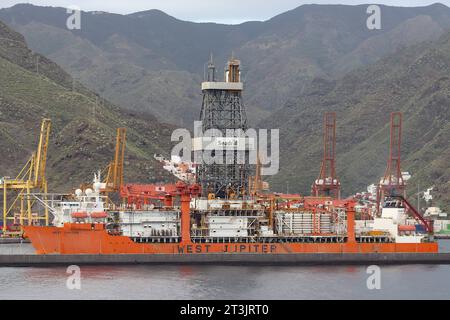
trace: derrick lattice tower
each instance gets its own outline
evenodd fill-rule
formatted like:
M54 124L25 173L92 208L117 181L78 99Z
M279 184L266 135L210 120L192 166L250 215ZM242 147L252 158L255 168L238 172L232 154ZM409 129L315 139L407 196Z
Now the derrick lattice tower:
M336 114L333 112L324 113L323 126L323 156L321 168L319 176L314 182L312 186L312 195L317 197L330 196L336 199L340 199L340 182L336 175L335 159L336 145Z
M390 124L390 133L389 156L385 173L378 184L377 193L377 210L379 212L383 202L386 197L395 196L405 196L406 186L406 182L401 169L401 153L402 131L402 118L403 116L401 112L391 113Z
M224 75L224 81L216 81L216 68L211 58L209 62L205 81L202 85L203 102L200 117L203 133L214 131L221 133L222 137L215 140L214 145L214 151L203 142L201 150L213 157L215 161L201 161L198 165L197 176L198 182L202 187L202 196L210 198L244 198L248 193L249 178L251 174L251 167L248 160L248 147L241 134L246 132L248 128L246 112L242 99L243 85L241 81L241 62L233 57L229 60ZM218 144L223 149L217 150ZM223 159L222 164L219 159Z

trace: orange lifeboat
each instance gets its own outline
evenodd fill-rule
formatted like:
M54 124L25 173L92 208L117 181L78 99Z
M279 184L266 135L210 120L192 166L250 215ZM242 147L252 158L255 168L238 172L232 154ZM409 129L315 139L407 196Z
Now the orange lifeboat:
M402 232L412 232L416 231L416 229L415 225L399 225L398 228L399 231Z
M77 219L86 219L88 216L87 212L75 212L71 214L72 218Z
M105 212L94 212L91 214L91 218L96 219L103 219L108 217L108 214Z

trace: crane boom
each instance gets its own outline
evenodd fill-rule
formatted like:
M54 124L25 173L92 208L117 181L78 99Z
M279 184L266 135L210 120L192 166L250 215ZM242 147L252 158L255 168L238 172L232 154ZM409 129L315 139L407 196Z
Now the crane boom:
M124 166L124 158L126 143L126 128L118 128L117 132L116 145L116 150L114 162L114 174L113 185L115 190L119 190L121 185L123 184Z
M34 186L37 188L43 188L46 182L46 171L47 155L49 143L49 139L51 130L51 119L43 119L41 126L40 136L39 141L37 152L35 153L34 170Z
M124 166L124 159L126 144L126 128L118 128L117 131L116 141L115 152L114 160L106 167L107 173L105 181L105 187L102 191L107 193L110 192L118 192L123 184Z

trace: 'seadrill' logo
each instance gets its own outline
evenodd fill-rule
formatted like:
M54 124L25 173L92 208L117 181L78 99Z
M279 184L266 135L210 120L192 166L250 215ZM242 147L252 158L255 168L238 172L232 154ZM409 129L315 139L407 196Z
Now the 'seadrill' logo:
M210 129L203 132L201 120L194 122L194 137L191 136L191 132L186 129L177 129L172 133L171 142L179 142L172 150L171 155L180 157L182 161L200 164L228 164L232 163L241 164L248 164L252 165L261 164L261 174L264 176L269 176L277 174L279 170L279 129L255 129L251 128L245 131L238 129L227 129L223 131L216 129Z

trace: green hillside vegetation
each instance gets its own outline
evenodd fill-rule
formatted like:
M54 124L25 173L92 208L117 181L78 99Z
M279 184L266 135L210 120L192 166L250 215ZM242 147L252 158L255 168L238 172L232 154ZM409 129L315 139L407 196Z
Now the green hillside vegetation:
M263 22L249 22L238 25L227 25L181 21L157 10L153 10L126 15L92 12L83 12L81 30L68 31L66 27L67 12L64 8L41 7L23 4L0 10L0 19L24 35L32 48L56 62L85 85L119 105L130 110L149 111L162 121L187 126L198 118L201 104L200 87L205 64L212 50L221 78L225 63L233 51L243 64L243 77L246 84L245 99L251 123L255 124L294 97L314 78L334 79L358 67L375 62L384 56L401 48L427 40L436 39L450 28L450 9L441 4L413 8L381 6L382 30L370 30L366 27L367 5L350 6L338 5L304 5Z
M0 22L0 147L4 153L0 165L0 176L15 176L37 146L41 118L51 118L53 125L48 164L48 177L52 191L68 191L82 183L91 181L94 172L105 167L114 156L116 128L125 126L128 130L127 137L125 180L129 182L154 182L163 180L168 178L161 166L153 160L153 153L168 153L170 134L173 129L169 126L160 124L152 115L125 112L79 85L72 91L72 78L54 63L39 55L32 53L27 47L21 35L10 30Z

